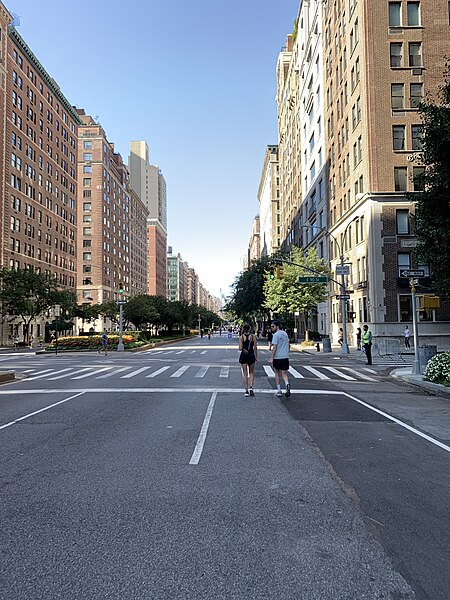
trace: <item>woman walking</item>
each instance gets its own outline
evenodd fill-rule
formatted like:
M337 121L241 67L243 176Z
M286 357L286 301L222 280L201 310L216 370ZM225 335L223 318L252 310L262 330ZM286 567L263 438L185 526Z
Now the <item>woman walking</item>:
M251 332L250 325L246 324L243 327L239 340L239 347L240 353L239 360L242 370L242 374L245 391L244 396L254 396L254 392L253 388L254 382L254 369L257 358L257 342L255 337Z

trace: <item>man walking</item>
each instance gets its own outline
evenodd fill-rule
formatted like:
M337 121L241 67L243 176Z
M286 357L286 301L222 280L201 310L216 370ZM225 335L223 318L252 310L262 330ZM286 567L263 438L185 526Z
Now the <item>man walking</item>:
M405 348L408 349L410 348L410 341L411 333L407 325L406 324L404 331L404 338Z
M370 330L368 329L368 325L364 325L363 328L363 345L367 360L366 364L368 365L372 365L372 357L371 353L372 339L372 334Z
M108 353L108 336L105 328L104 331L102 334L101 338L102 348L105 354L106 357ZM98 352L100 353L100 349Z
M285 398L291 396L291 390L287 374L289 367L289 338L285 331L281 330L281 325L279 321L276 320L271 323L271 330L273 334L272 341L272 350L271 357L269 361L273 368L275 373L275 380L277 388L276 396L281 397L282 395L280 381L280 375L286 386Z

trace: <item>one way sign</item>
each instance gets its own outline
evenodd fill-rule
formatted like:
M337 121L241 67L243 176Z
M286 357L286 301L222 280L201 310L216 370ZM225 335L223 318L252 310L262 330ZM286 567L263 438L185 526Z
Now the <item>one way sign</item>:
M401 272L401 276L404 277L424 277L424 270L405 270Z

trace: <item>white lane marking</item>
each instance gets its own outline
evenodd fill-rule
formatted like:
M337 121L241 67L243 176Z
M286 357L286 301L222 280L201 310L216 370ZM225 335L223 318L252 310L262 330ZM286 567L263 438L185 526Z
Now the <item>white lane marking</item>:
M66 368L59 370L51 369L50 372L44 371L46 372L40 372L39 375L34 375L30 377L29 377L27 381L35 381L33 380L44 378L49 376L50 375L56 375L71 370L71 368Z
M119 373L129 369L130 367L126 366L128 367L124 367L117 369L113 370L113 371L100 376L95 378L96 379L101 379L111 377Z
M196 374L195 377L199 377L200 378L204 377L209 368L209 365L207 365L202 367L201 367Z
M375 370L364 367L363 366L363 370L365 370L365 371L373 374L377 374L377 370L376 372Z
M344 369L357 376L358 377L368 381L376 382L377 380L367 375L357 371L349 367L341 367Z
M11 426L19 422L29 418L35 415L50 409L82 395L86 392L82 391L70 397L58 402L43 408L34 412L23 416L15 420L4 425L0 426L0 430Z
M303 368L307 369L309 371L320 379L324 380L327 379L329 380L331 378L326 375L322 373L314 368L310 366L303 365Z
M381 415L402 427L441 448L450 453L450 447L444 444L422 432L409 425L390 415L376 408L353 396L349 394L344 392L343 394L349 398L371 410Z
M78 380L92 376L105 371L109 371L113 367L104 367L104 368L92 370L91 371L76 377L69 377L74 380Z
M185 366L180 367L176 372L171 375L172 378L176 377L177 378L181 376L186 370L188 370L190 365L183 365Z
M289 367L288 372L294 376L294 378L304 378L304 376L300 374L297 370L292 367Z
M201 352L202 355L207 353L207 351L205 350Z
M163 350L159 350L155 351L151 350L146 351L148 352L152 352L154 354L160 354L164 351Z
M45 369L47 370L39 371L39 375L48 375L55 371L55 369ZM33 379L37 378L33 376ZM31 380L31 378L28 379Z
M36 369L28 369L24 371L26 373L36 371Z
M229 374L229 366L222 366L220 371L219 378L228 378Z
M195 353L198 351L196 350L192 350L191 353Z
M180 350L182 351L175 352L176 355L181 354L185 352L185 350Z
M202 454L203 448L206 438L212 413L217 396L217 392L214 392L211 397L207 410L200 433L193 453L189 463L191 465L196 465L198 464Z
M77 370L73 371L72 373L68 373L54 377L49 378L49 381L52 381L57 380L63 378L67 376L67 377L86 371L91 370L91 367L87 367Z
M103 388L88 388L58 389L54 388L34 389L28 390L24 389L16 390L8 389L8 391L0 390L0 395L47 394L56 393L61 394L62 392L71 393L81 392L88 393L167 393L210 393L214 392L221 393L235 393L242 394L242 388L220 388L220 389L204 387L200 388L152 388L148 387L140 388ZM345 395L345 392L332 390L303 389L299 390L291 390L291 394L331 395ZM256 390L260 394L274 394L275 389L264 389ZM163 371L171 367L162 367ZM145 376L150 378L153 374Z
M344 373L342 373L336 369L332 367L325 366L322 368L324 368L335 374L339 377L344 379L349 380L355 381L355 379L354 378L349 376Z
M170 368L169 366L165 366L148 375L146 375L146 378L152 378L157 376Z
M263 367L268 377L275 377L275 374L272 368L266 365L263 365Z
M143 367L125 375L124 375L119 378L130 378L142 372L151 368L151 366L145 366L147 367Z

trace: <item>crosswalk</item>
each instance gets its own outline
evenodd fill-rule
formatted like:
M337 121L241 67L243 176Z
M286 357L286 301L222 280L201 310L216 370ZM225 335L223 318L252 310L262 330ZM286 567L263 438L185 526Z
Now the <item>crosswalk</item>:
M191 377L195 379L201 379L207 376L222 379L229 378L231 374L240 378L240 368L237 364L232 366L216 364L186 364L181 366L174 364L161 366L153 364L136 368L136 365L118 367L97 365L88 367L80 367L48 368L44 369L36 368L30 368L20 372L26 376L26 381L45 380L51 382L67 379L76 381L90 379L99 380L114 379L127 381L136 378L154 379L165 373L172 379L185 379ZM302 365L295 368L291 366L288 374L295 379L307 379L357 381L362 382L378 382L373 370L367 369L358 370L348 367L332 367L323 365L312 367L308 365ZM270 366L263 365L262 369L258 366L255 372L255 378L261 377L274 378L274 372Z

